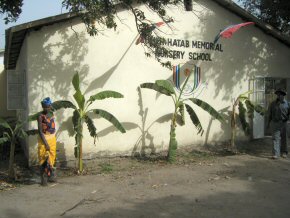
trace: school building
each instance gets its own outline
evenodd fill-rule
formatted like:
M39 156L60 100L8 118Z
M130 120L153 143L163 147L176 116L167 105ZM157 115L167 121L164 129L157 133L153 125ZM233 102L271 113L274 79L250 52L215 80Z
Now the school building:
M41 100L49 96L54 100L73 100L74 89L71 82L74 74L78 71L81 79L81 88L87 99L92 95L104 90L113 90L123 94L125 98L117 99L112 98L93 102L92 108L104 109L112 114L122 123L126 130L125 134L120 133L106 120L94 116L94 122L98 131L98 138L95 145L85 125L83 145L84 159L91 159L99 156L132 155L142 151L146 153L157 152L167 149L169 142L170 120L161 118L173 112L174 108L171 98L148 89L138 89L140 84L161 79L173 80L173 71L163 67L154 58L145 56L143 43L135 44L138 37L133 14L126 10L118 10L118 30L103 29L97 36L91 37L79 17L75 15L63 14L15 26L6 30L6 45L4 55L4 66L0 73L1 101L0 116L20 116L24 119L41 110ZM174 18L174 22L161 26L153 31L167 39L165 44L169 49L169 53L155 52L163 60L168 60L178 67L193 66L199 69L200 80L191 95L208 103L218 111L229 111L236 97L249 90L254 90L252 101L266 107L273 98L273 90L280 88L286 89L290 101L290 39L246 12L231 1L225 0L201 0L193 4L193 11L185 11L183 5L168 8L168 14ZM203 135L197 135L197 131L186 113L186 125L177 127L176 135L179 146L226 143L230 138L230 122L222 123L211 118L209 114L196 106L192 105L202 124L205 131ZM57 126L58 160L69 163L75 161L74 152L75 140L73 134L72 109L62 109L55 113ZM216 35L227 26L252 21L256 24L246 26L237 31L230 39L220 38L217 43L212 44ZM30 136L24 145L24 149L31 165L37 164L37 136ZM265 127L265 118L255 114L253 122L253 138L263 137L268 131ZM152 23L160 22L160 18L143 5L139 5ZM27 123L27 129L37 128L36 122ZM238 133L238 140L246 139L241 129Z

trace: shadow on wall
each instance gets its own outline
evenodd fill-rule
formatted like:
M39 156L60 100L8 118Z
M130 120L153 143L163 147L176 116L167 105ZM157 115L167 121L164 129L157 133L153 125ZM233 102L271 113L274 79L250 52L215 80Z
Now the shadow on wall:
M195 61L196 64L202 68L202 77L206 80L211 82L211 86L214 90L213 98L220 98L224 101L229 102L229 106L231 106L230 102L237 97L234 93L238 89L242 90L240 94L245 91L245 84L249 84L249 79L258 76L266 76L277 71L281 65L284 69L279 72L287 72L287 59L280 54L277 46L274 46L270 43L280 43L270 35L265 34L258 28L252 25L247 27L242 28L233 35L231 39L221 39L217 42L222 45L223 52L218 51L204 50L193 48L193 51L200 52L211 53L212 62L200 61ZM184 34L184 39L191 40L198 40L212 42L220 30L230 25L241 23L246 21L242 19L211 1L199 1L200 6L204 7L202 16L194 19L200 19L199 26L192 28L200 32L188 32ZM216 134L212 136L216 141L225 140L230 136L230 126L223 130L224 134ZM209 125L206 135L205 143L207 143L211 128ZM211 126L212 119L209 124ZM200 36L197 39L196 35ZM212 105L216 110L215 105ZM188 61L192 64L194 62Z
M88 52L88 39L85 32L77 33L70 31L71 26L78 24L81 21L75 20L59 25L58 24L48 27L49 31L42 30L34 32L30 36L28 55L29 55L28 72L29 85L28 89L29 109L29 113L34 113L40 110L40 102L36 102L49 95L53 101L60 100L70 100L69 94L72 89L71 80L76 71L80 72L81 80L89 73L89 66L86 64L82 64L84 58ZM30 152L30 159L32 163L37 163L37 154L34 152ZM64 113L60 111L55 114L57 122L64 119ZM37 145L37 137L30 137L30 144ZM65 149L61 147L59 157L65 157ZM66 128L70 129L70 127L66 127L60 123L61 128ZM36 152L36 147L29 149Z
M70 25L75 25L79 23L79 21L75 20L71 23L67 23L64 25L56 25L49 27L49 31L46 33L40 32L36 33L37 41L33 40L33 45L30 46L29 53L29 73L33 75L30 86L29 99L39 99L39 93L46 94L57 93L59 99L67 99L72 86L71 83L72 78L76 71L80 72L81 81L89 73L89 66L86 64L82 64L86 55L88 52L88 39L85 32L77 33L71 33L70 29ZM54 37L58 37L56 42Z
M240 29L239 31L235 33L231 39L221 39L217 42L222 44L223 48L223 52L211 51L213 62L210 64L202 63L206 78L211 78L215 85L215 97L221 94L221 90L224 95L222 96L223 100L230 100L238 96L232 96L228 93L233 93L233 88L239 86L241 89L243 83L247 83L249 78L259 75L263 75L265 76L276 71L277 64L272 64L272 60L279 59L279 52L272 46L266 42L267 37L270 38L269 42L276 40L269 35L264 35L260 34L261 30L253 26L249 26ZM214 38L220 30L230 25L241 23L246 21L239 18L230 12L224 13L227 10L220 7L211 8L218 4L205 1L198 2L210 10L214 10L215 13L205 13L204 17L201 18L202 22L200 24L201 36L209 41L213 41ZM192 39L195 37L188 33L188 37Z

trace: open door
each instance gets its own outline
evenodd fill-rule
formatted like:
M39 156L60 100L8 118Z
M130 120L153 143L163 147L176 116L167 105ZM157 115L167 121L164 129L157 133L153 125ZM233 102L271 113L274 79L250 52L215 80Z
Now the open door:
M250 100L255 104L257 104L263 107L264 109L265 105L265 78L263 77L255 77L249 81L250 90L254 91L253 92L250 96ZM255 112L254 111L254 116L252 122L252 138L255 139L264 138L265 134L265 121L264 116L262 116L259 114Z

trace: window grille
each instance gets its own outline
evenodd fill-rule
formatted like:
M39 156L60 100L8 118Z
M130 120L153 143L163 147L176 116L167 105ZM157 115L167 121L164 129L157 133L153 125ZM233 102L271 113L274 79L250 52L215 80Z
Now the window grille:
M25 71L7 70L7 109L10 110L17 110L26 109L26 104L27 100L26 95L26 76Z

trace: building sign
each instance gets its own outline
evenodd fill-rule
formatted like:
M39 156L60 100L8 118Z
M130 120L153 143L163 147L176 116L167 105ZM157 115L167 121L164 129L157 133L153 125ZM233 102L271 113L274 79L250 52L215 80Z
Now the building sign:
M214 44L213 42L201 41L194 41L178 39L173 39L167 38L164 42L160 42L162 45L170 47L170 49L166 51L164 50L156 50L155 54L156 54L157 57L164 58L174 59L184 60L182 59L189 60L213 61L212 60L212 59L210 51L219 52L223 52L222 45L220 44ZM199 50L208 50L208 52L197 51Z

